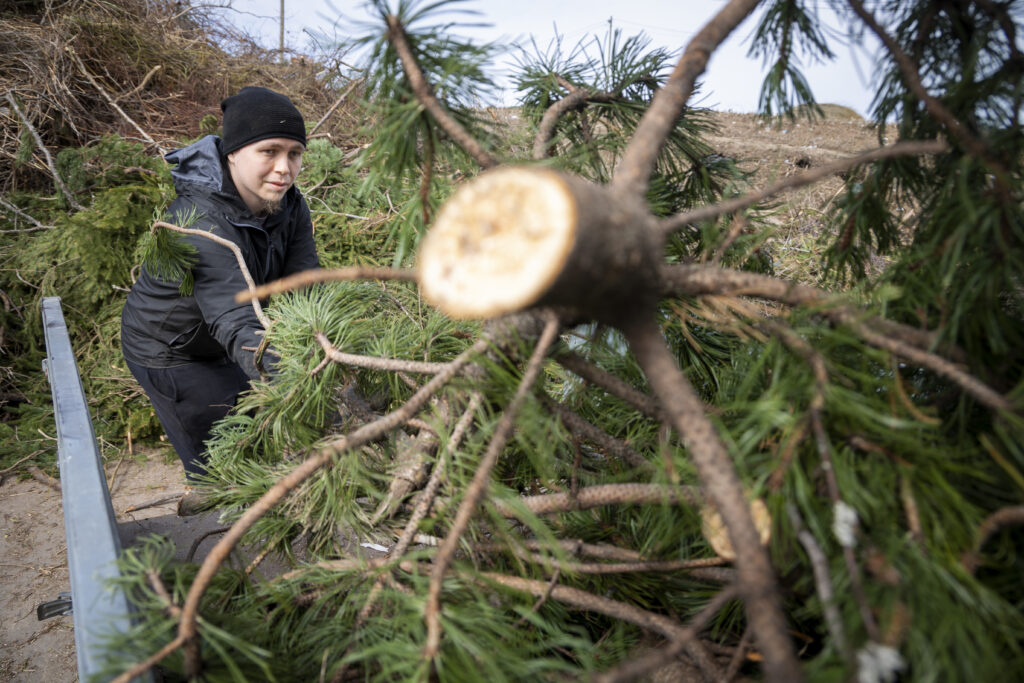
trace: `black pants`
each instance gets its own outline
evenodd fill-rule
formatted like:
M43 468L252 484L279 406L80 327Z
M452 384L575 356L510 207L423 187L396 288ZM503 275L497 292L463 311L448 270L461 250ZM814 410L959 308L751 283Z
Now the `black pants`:
M240 393L249 388L249 379L239 366L229 361L195 362L168 368L147 368L126 360L129 370L145 391L170 441L182 462L189 482L205 471L206 454L205 443L209 438L213 423L226 415L235 404Z

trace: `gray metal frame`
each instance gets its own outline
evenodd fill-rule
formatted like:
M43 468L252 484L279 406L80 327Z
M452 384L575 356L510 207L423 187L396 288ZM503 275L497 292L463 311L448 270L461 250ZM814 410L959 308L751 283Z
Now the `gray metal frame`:
M58 443L58 455L70 582L73 605L74 634L80 680L86 680L99 671L104 636L113 630L124 631L130 626L129 605L124 592L109 587L109 580L119 575L115 561L121 550L115 517L85 395L58 297L49 297L42 300L42 316L48 357L42 362L51 387Z

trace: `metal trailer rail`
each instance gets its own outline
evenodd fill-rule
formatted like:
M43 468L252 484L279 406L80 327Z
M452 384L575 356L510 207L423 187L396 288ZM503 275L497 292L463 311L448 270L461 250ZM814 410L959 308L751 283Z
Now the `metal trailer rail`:
M65 613L72 607L79 679L84 681L99 672L105 637L113 632L127 630L131 623L127 598L123 592L110 587L110 580L119 575L115 562L121 550L117 526L85 395L58 297L49 297L42 300L42 315L47 353L43 366L51 387L56 426L71 598L39 606L39 618ZM148 674L144 680L153 681Z

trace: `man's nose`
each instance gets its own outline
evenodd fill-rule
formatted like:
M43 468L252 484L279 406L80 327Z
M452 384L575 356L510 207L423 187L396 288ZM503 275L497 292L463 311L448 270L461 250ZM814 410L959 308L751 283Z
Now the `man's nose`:
M283 154L275 156L274 165L274 171L283 175L289 175L291 171L287 155Z

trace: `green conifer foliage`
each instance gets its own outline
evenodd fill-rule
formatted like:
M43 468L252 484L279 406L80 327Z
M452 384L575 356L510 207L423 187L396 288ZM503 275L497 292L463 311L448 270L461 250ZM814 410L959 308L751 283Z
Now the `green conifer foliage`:
M231 527L200 566L172 563L166 546L154 541L126 553L122 581L140 606L140 624L111 647L111 675L162 650L161 667L195 680L543 680L570 676L633 681L672 661L714 681L742 674L774 680L1008 680L1024 676L1020 533L1024 462L1020 343L1020 3L836 2L857 40L870 29L887 45L875 114L901 141L847 167L848 190L835 204L826 275L819 283L786 282L770 275L762 213L783 189L750 194L732 165L713 158L700 111L683 109L712 49L760 3L731 0L683 54L671 77L666 55L612 30L586 51L536 50L520 58L526 120L535 141L530 154L481 132L468 93L487 80L481 62L491 52L460 40L448 13L461 2L375 4L365 75L379 130L363 159L362 209L333 210L334 192L357 187L336 150L312 145L307 177L323 188L318 237L332 266L379 266L274 299L268 338L281 357L279 378L258 384L217 428L205 490ZM603 247L652 257L631 268L607 269L590 287L613 283L636 296L599 301L548 290L524 309L486 321L453 321L423 301L411 273L412 250L444 221L433 210L474 163L485 167L527 161L607 185L564 184L609 209L578 208L604 231L578 247L597 259ZM810 1L780 0L764 4L752 51L771 64L761 98L765 115L815 110L793 48L825 60L835 51ZM239 543L281 555L288 569L270 577L224 565ZM365 217L385 205L398 216L378 227Z

